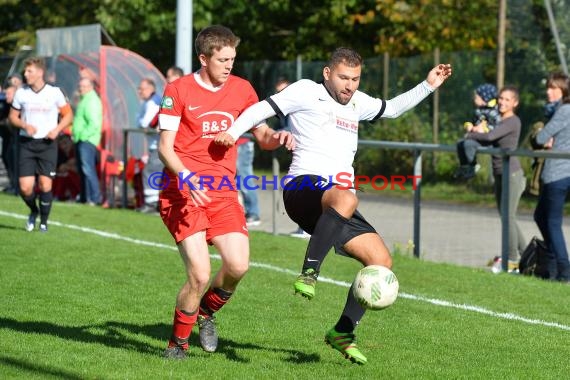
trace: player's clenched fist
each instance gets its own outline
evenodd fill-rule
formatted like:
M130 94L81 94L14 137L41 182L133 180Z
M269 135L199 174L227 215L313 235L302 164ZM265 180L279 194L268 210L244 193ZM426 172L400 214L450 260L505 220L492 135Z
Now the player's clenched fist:
M229 147L233 146L235 143L235 141L231 135L225 132L220 132L222 133L218 133L214 139L215 144L224 146Z

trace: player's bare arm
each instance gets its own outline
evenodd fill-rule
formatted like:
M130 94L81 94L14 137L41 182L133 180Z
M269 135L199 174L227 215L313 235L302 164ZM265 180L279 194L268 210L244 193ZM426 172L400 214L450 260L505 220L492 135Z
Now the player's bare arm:
M29 136L33 136L37 131L37 130L33 125L23 122L25 121L20 118L21 111L11 108L9 114L9 118L10 124L16 128L20 128L24 130L25 130L28 135Z
M428 74L426 80L431 87L435 89L441 86L452 74L452 68L450 64L437 64Z
M63 107L61 107L60 112L61 117L58 126L47 133L46 137L52 140L56 140L60 133L71 125L73 121L73 112L70 105L68 103Z
M257 141L260 147L265 150L273 150L283 146L288 150L293 150L295 146L295 142L294 138L290 132L286 131L276 131L271 128L266 124L263 124L257 128L253 130L253 134Z
M177 132L178 131L162 130L160 136L158 154L160 159L167 168L178 176L182 175L185 178L189 176L191 172L188 168L186 168L174 150L174 142ZM189 192L193 200L194 204L202 206L210 202L212 200L206 195L207 190L205 187L203 190L198 176L192 176L188 179L193 186L189 186Z

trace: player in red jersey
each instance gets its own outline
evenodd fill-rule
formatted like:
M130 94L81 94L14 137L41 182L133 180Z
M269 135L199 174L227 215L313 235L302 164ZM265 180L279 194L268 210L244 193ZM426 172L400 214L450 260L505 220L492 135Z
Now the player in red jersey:
M228 28L218 25L205 28L196 36L195 47L201 66L198 71L166 85L159 115L160 140L159 155L165 167L159 203L161 217L175 240L185 266L187 279L177 296L172 335L164 355L168 358L185 359L190 333L197 320L201 346L207 353L217 350L218 339L213 315L228 301L248 269L249 261L249 243L244 211L239 203L235 181L236 167L236 147L227 148L214 144L215 136L231 127L235 119L248 107L259 100L250 82L230 74L236 55L236 49L240 41ZM287 149L293 149L294 141L290 133L284 131L276 132L262 122L251 130L262 149L272 150L284 144ZM221 268L210 282L211 267L208 249L209 244L215 246L222 259Z

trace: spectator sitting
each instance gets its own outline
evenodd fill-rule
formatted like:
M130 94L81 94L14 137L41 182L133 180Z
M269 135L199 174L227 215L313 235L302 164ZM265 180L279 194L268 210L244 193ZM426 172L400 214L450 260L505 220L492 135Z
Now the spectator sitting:
M53 182L53 195L55 200L63 201L68 200L76 200L80 193L80 177L77 171L77 162L76 162L74 146L70 136L66 134L62 134L57 138L58 146L58 153L56 175Z

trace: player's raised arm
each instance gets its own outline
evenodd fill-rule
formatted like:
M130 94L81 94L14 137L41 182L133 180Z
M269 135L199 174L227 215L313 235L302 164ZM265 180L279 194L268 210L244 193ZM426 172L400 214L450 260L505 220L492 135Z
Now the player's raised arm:
M452 74L452 68L450 64L437 64L428 74L426 80L430 86L434 89L436 89L444 83Z
M428 74L426 79L410 90L386 101L386 107L382 115L385 118L396 118L417 105L445 82L452 72L451 65L447 64L438 64Z

